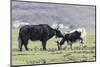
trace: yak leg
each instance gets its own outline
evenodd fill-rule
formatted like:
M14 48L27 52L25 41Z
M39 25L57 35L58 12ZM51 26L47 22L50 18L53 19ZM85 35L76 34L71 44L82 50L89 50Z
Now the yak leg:
M24 44L25 49L28 51L28 49L27 44Z
M59 47L61 47L59 42L57 40L57 46L59 51L61 48Z
M23 44L21 42L19 49L20 47L20 51L22 51L22 48Z
M28 51L28 46L27 48L28 43L28 42L24 44L25 49Z
M84 43L82 38L80 38L81 47L83 50Z
M22 51L23 43L22 42L24 41L20 40L19 41L19 48L20 50L18 51Z
M64 49L65 50L66 49L68 44L67 41L65 41L64 46L63 50Z
M24 46L27 51L28 51L28 46L27 48L28 43L28 39L26 40L24 40Z
M73 48L72 47L72 43L70 43L70 45L71 51Z
M43 50L46 50L46 41L42 41Z
M71 50L72 50L72 42L67 40L67 44L69 45Z
M21 47L22 43L20 39L19 40L19 51L22 51L22 45Z
M72 42L68 41L66 42L70 45L71 51L73 49L72 46Z

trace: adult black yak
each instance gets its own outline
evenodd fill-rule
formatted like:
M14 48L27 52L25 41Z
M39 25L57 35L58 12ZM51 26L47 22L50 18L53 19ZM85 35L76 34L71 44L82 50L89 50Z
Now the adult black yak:
M60 47L59 49L61 49L61 48L65 41L66 41L69 46L70 44L71 50L72 48L72 44L77 41L79 41L81 43L81 47L83 47L84 41L85 35L86 37L86 32L84 28L80 28L75 30L74 30L66 33L60 42L58 42L58 43Z
M19 39L19 45L20 51L22 51L22 47L24 44L25 49L28 50L27 44L28 46L28 40L34 41L39 40L42 42L43 50L46 50L46 42L55 35L58 37L63 37L63 36L59 30L57 29L52 29L49 25L45 24L41 24L37 25L26 25L20 28L19 32L19 36L18 41Z

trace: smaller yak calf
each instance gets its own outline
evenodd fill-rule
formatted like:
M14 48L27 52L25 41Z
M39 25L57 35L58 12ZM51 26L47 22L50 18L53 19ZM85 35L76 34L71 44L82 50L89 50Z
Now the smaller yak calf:
M84 38L86 34L85 29L78 29L70 32L71 32L67 33L64 36L60 42L58 40L57 43L59 45L59 49L61 49L62 46L64 43L66 41L68 45L70 45L71 50L72 49L72 44L75 42L78 41L81 43L81 47L83 47L83 44L84 44ZM83 36L83 34L85 35ZM85 33L85 34L84 33Z

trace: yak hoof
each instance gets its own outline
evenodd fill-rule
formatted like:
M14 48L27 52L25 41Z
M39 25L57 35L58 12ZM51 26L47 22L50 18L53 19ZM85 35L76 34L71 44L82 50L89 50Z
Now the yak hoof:
M30 50L28 49L27 47L26 51Z
M43 49L43 51L46 51L46 49Z
M21 49L18 51L23 51Z

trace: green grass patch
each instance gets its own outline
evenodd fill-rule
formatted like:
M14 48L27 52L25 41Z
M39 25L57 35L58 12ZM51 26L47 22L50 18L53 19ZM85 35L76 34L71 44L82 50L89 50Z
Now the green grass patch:
M42 48L41 42L39 41L29 41L28 47L29 49L29 51L26 51L23 46L23 51L21 52L19 51L18 44L18 29L12 29L12 64L15 65L24 65L37 64L41 64L56 63L60 63L67 62L65 63L70 62L76 62L89 61L93 61L97 60L94 58L96 57L95 54L95 35L94 31L87 31L87 36L85 42L85 46L82 51L82 49L80 49L80 44L78 43L73 44L73 50L69 49L63 50L58 51L57 48L57 46L55 42L56 41L55 37L51 38L47 43L47 51L43 51Z

